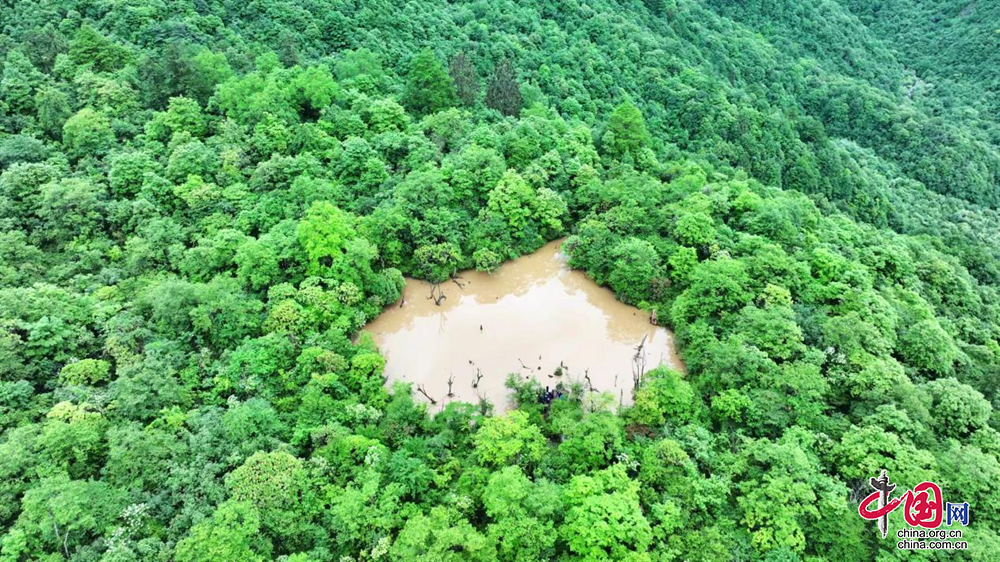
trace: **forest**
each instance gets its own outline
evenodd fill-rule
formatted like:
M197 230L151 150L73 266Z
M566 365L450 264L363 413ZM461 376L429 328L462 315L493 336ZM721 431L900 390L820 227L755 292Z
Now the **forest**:
M979 0L407 0L16 0L0 3L0 562L201 562L502 561L759 562L1000 560L1000 140L1000 4ZM400 298L406 276L442 282L461 269L489 270L563 236L569 264L674 331L688 372L652 369L625 408L577 390L548 408L537 402L538 382L510 383L514 409L454 402L434 414L408 384L385 385L383 356L361 328ZM962 529L967 551L901 550L894 537L908 526L901 509L889 515L887 540L857 510L883 468L901 492L925 481L938 483L946 501L970 503L971 519Z

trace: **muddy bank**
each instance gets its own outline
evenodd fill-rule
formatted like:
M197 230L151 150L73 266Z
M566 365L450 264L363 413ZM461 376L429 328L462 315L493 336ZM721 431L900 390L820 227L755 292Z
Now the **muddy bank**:
M400 380L420 385L441 406L452 399L475 403L481 398L489 399L499 412L507 407L507 391L504 385L508 373L517 373L522 377L534 377L544 386L553 386L560 381L584 381L587 374L596 391L609 391L626 403L630 403L636 347L645 339L644 351L647 370L661 364L683 370L670 331L650 324L647 313L616 301L611 291L598 286L581 272L569 270L559 249L562 241L555 241L529 255L505 264L491 275L464 270L457 282L449 281L438 286L445 296L438 307L430 297L433 286L423 281L408 279L401 303L391 306L364 329L371 333L387 361L388 384ZM448 398L450 378L453 396Z

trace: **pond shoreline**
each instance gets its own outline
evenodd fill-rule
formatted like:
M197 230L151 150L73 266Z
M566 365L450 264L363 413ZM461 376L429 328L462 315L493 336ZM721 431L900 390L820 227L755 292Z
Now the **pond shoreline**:
M386 361L385 373L388 386L397 381L411 382L418 398L441 407L452 401L476 403L485 398L500 412L509 406L505 382L509 373L538 380L543 388L578 382L599 392L612 392L617 402L630 403L633 383L634 358L641 344L646 371L662 364L684 372L671 332L650 323L648 313L616 301L611 291L597 285L582 272L570 270L559 249L564 240L552 241L530 255L507 262L491 274L468 270L437 286L422 280L408 279L401 299L363 329L372 335Z

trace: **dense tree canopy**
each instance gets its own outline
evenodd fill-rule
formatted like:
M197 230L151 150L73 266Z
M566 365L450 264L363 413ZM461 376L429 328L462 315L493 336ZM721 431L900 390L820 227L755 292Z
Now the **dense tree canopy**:
M0 562L73 561L649 560L942 560L945 554L899 551L856 514L869 477L886 468L902 490L927 479L942 485L946 499L971 503L970 549L947 557L991 561L1000 550L997 480L1000 472L1000 155L996 7L988 2L891 0L560 2L126 1L24 0L0 6ZM509 382L516 408L495 416L492 405L451 403L434 415L408 385L385 388L383 356L359 329L400 297L406 274L441 283L467 267L487 271L563 236L570 264L675 331L688 372L650 369L627 408L579 388L544 409L536 382ZM906 523L898 512L889 519L892 535Z

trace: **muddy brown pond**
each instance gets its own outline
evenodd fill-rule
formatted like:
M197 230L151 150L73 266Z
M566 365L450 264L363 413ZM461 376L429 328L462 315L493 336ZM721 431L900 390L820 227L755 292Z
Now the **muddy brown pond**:
M616 301L612 292L595 284L582 272L570 270L559 248L563 241L552 242L534 253L507 263L491 274L469 271L460 272L457 284L451 280L438 286L446 297L438 306L430 297L432 284L408 278L401 302L389 307L364 329L371 333L386 361L387 385L399 380L412 383L419 400L427 400L416 391L419 384L440 408L450 401L478 402L482 398L488 399L499 412L508 407L507 375L514 372L523 378L534 377L544 387L554 387L559 382L581 382L586 388L585 375L596 392L611 392L617 402L630 403L633 383L633 359L642 341L647 371L661 364L683 371L670 331L651 324L647 313ZM450 377L453 396L448 396ZM561 364L562 376L556 374Z

